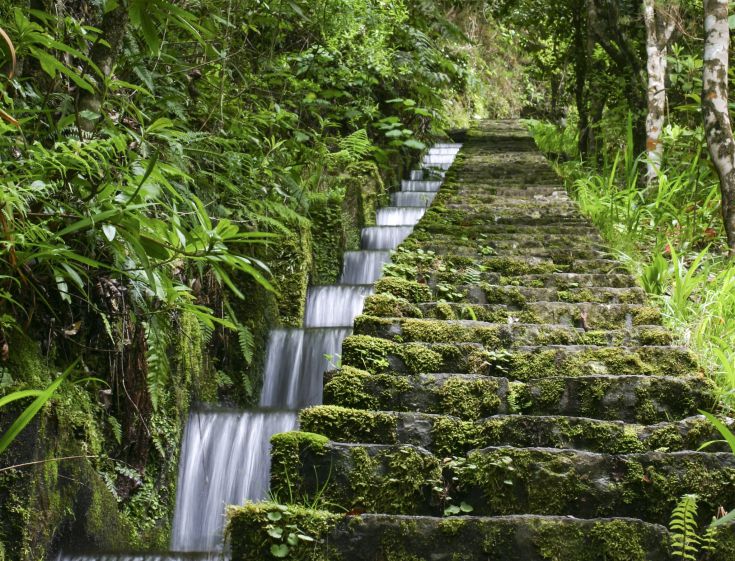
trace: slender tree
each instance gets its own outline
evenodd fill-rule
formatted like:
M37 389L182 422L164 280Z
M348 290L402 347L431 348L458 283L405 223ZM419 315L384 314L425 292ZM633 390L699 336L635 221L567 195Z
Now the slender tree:
M649 184L656 181L659 173L664 151L661 137L664 124L667 98L666 90L667 58L669 45L675 30L674 5L667 11L662 11L655 0L644 0L644 18L646 29L648 88L647 92L648 110L646 121L646 130L647 134L646 149L648 158L647 171L647 179Z
M720 179L723 219L731 258L735 255L735 143L728 108L728 81L730 33L728 22L728 0L704 0L704 17L705 39L702 102L705 132L711 158Z

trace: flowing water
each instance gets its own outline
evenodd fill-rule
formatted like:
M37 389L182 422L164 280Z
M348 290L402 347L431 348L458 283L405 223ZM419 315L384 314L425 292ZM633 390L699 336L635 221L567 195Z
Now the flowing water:
M384 265L390 262L390 251L351 251L344 254L344 266L342 276L340 280L341 284L371 284L378 280L382 274L382 270Z
M179 471L179 480L171 546L173 551L216 551L221 542L225 508L229 504L241 504L247 499L257 500L266 498L269 461L269 446L263 435L290 431L296 427L296 414L292 412L272 412L201 411L192 413L185 429Z
M372 227L364 228L362 232L362 248L368 250L389 250L394 249L404 241L409 236L413 229L413 226L376 226Z
M423 217L425 210L420 208L404 207L388 207L377 210L376 221L377 226L399 226L414 225Z
M422 169L411 171L410 180L402 182L402 191L391 195L393 206L379 209L375 226L363 229L361 251L346 252L339 285L311 287L308 295L303 328L285 328L271 330L266 355L264 380L258 409L249 411L213 409L192 412L183 435L171 549L183 553L135 554L59 555L59 561L212 561L226 557L221 552L226 505L261 500L267 496L270 458L270 439L272 435L296 429L299 408L322 403L322 378L324 372L334 367L339 360L343 339L352 333L353 320L361 313L365 298L372 293L372 285L381 275L383 266L390 262L390 253L408 237L441 186L442 170L449 167L461 145L441 144L432 148L421 163Z

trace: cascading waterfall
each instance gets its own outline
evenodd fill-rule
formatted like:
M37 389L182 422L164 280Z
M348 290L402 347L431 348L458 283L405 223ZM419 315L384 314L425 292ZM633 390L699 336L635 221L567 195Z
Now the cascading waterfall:
M303 328L275 329L270 333L259 409L251 411L204 410L191 413L184 433L171 547L174 554L116 555L60 555L60 561L201 561L220 558L226 505L265 498L267 493L270 457L269 443L272 435L297 428L297 409L322 403L322 375L338 362L343 339L351 334L353 321L361 312L365 298L372 293L372 284L380 278L383 266L390 262L390 253L408 237L441 186L444 170L448 169L461 146L457 144L439 144L429 150L419 169L411 172L410 180L402 182L402 191L391 194L392 205L378 210L376 226L363 229L361 245L362 251L345 252L342 276L338 285L312 287L308 295Z
M185 429L179 472L179 482L173 528L172 547L173 551L216 551L222 540L222 531L224 519L224 504L240 504L247 498L255 500L266 498L268 471L268 445L261 440L261 435L288 431L293 429L296 423L296 414L291 412L244 412L215 410L193 412Z
M366 251L356 251L346 252L344 256L342 277L339 282L346 284L373 283L380 278L383 266L390 262L390 251Z

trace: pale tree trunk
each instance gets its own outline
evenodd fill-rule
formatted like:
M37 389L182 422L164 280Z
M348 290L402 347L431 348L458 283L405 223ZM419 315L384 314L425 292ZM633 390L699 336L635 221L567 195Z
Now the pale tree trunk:
M735 143L728 108L728 77L730 33L728 23L728 0L704 0L704 12L705 40L702 102L705 132L711 158L719 176L722 196L722 210L724 225L731 257L735 255Z
M667 98L666 91L667 61L668 49L675 27L674 18L657 13L655 4L656 0L644 0L644 17L646 28L646 34L648 87L647 92L648 111L646 122L647 180L649 184L656 183L663 156L664 150L661 138L664 124Z

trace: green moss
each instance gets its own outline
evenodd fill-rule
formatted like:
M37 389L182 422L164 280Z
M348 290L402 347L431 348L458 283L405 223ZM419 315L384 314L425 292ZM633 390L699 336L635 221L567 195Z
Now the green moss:
M285 499L291 499L305 496L310 492L304 485L301 475L305 457L311 457L323 455L329 440L326 436L305 432L295 431L287 433L275 434L271 439L271 492L273 496Z
M660 325L662 322L662 317L660 309L652 307L643 307L635 309L633 316L633 326Z
M465 421L451 417L440 417L433 422L431 434L433 449L438 454L444 456L457 456L462 455L475 448L481 447L484 443L482 438L483 426L482 428L472 421Z
M283 326L298 327L302 325L310 274L312 267L312 243L311 232L307 227L299 226L292 233L279 237L278 242L269 246L267 257L270 268L273 274L273 283L277 291L277 297L280 321Z
M376 294L390 294L398 298L404 299L411 303L419 303L432 301L432 294L428 285L396 277L384 277L376 282L375 287Z
M312 251L312 283L316 285L335 284L339 279L342 269L342 258L346 243L346 236L344 220L345 216L343 212L344 193L341 189L327 193L312 193L309 198L309 217L311 221L311 236L313 240Z
M440 412L445 414L454 415L463 419L472 420L496 414L502 402L498 394L499 390L499 384L496 380L484 379L469 380L457 377L447 379L437 391L439 402Z
M347 407L355 407L363 409L377 409L379 406L377 398L374 394L370 392L367 386L371 376L369 372L347 366L343 366L341 370L329 375L324 386L324 398L327 403L338 404Z
M385 413L352 409L335 406L317 406L300 411L300 426L302 430L325 435L331 440L342 442L357 442L391 444L396 441L397 421L395 416Z
M342 363L345 365L363 369L373 372L380 372L385 371L389 368L390 364L388 360L389 355L396 353L398 346L390 341L383 339L361 335L355 335L346 338L343 343L342 350Z
M273 503L247 504L241 507L229 507L227 514L228 518L227 531L231 545L233 561L249 561L255 559L272 559L271 546L288 545L288 559L295 561L330 561L337 558L327 544L315 548L315 544L323 544L327 535L336 527L342 516L325 511L308 509L297 505L284 506ZM309 541L296 538L296 528L299 533L308 537ZM281 532L268 532L272 528L280 528ZM291 542L287 537L294 533Z
M458 319L454 309L449 303L445 302L440 302L436 304L434 311L437 319L448 320L454 320Z
M365 301L363 312L364 314L379 317L400 318L404 317L409 318L419 318L423 317L421 310L415 305L404 298L400 298L388 293L370 295Z
M402 358L407 368L408 372L416 374L420 373L439 372L444 361L443 355L419 343L410 343L405 345L401 345L397 350L398 355Z

